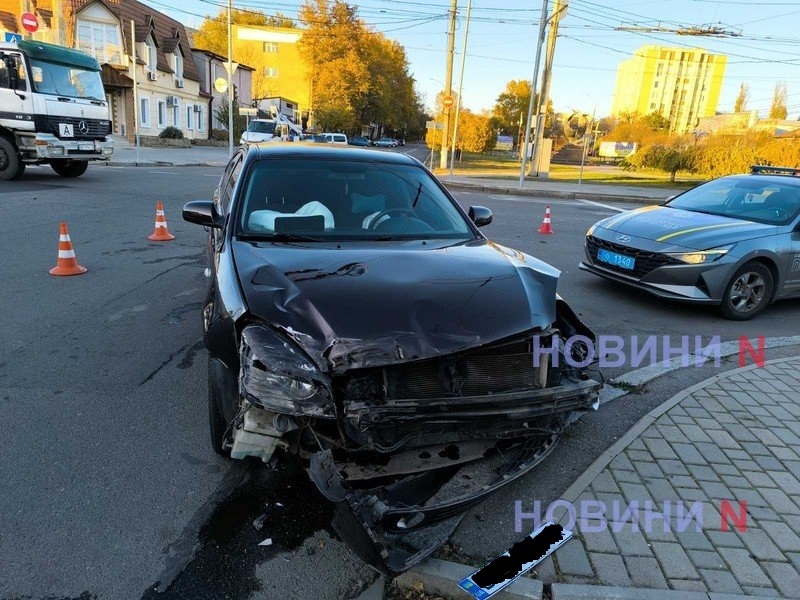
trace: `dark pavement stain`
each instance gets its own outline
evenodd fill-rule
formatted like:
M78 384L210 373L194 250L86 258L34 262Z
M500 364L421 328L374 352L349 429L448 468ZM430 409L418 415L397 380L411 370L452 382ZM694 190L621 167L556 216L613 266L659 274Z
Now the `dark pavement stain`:
M18 595L8 596L4 597L3 600L97 600L97 595L84 590L80 595L75 597L57 596L37 596L37 597L26 595L22 596Z
M283 455L276 470L269 470L252 460L249 478L225 499L214 511L199 533L200 548L194 558L163 593L158 593L159 583L152 585L143 593L142 600L244 600L260 588L260 582L256 575L256 567L280 553L294 550L313 534L324 529L329 531L334 507L320 495L297 459ZM257 544L270 537L273 545L263 547ZM253 524L258 520L261 527L259 531Z

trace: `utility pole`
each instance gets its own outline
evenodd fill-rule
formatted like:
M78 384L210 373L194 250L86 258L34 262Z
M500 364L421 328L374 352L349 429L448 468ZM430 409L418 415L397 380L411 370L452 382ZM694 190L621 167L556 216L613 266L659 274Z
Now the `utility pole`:
M538 74L542 47L544 42L546 27L548 19L548 0L543 0L540 19L539 35L537 41L537 47L531 84L531 92L524 135L520 137L519 141L521 145L522 158L519 182L519 189L523 189L524 177L525 177L529 140L532 122L534 107L537 95L536 90L538 82Z
M469 31L469 25L471 13L472 0L468 0L467 12L462 55L461 69L459 79L458 97L456 106L455 121L453 131L453 137L450 160L450 169L449 174L453 176L454 167L456 140L458 129L458 124L460 112L463 87L463 80L465 68L466 54Z
M228 105L229 157L233 157L233 85L232 81L233 69L232 46L233 48L232 35L232 0L228 0L227 15L228 51L227 73L228 77Z
M448 97L452 96L452 77L455 41L455 35L457 4L457 0L452 0L452 4L450 12L450 20L448 36L448 51L446 65L445 93ZM445 107L444 112L445 120L442 135L442 139L440 159L440 168L447 168L448 162L448 151L447 140L449 136L449 131L451 107Z
M537 121L536 125L531 169L531 173L538 177L540 156L545 124L554 55L559 21L564 15L568 7L568 0L556 0L553 15L553 22L549 33L542 82L542 88L538 105Z

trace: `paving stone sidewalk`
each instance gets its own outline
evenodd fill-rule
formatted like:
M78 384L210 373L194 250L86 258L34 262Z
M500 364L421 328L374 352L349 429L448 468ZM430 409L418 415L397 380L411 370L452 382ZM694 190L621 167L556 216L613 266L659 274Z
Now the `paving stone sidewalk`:
M578 505L585 500L605 502L608 527L603 529L601 520L585 521L587 531L581 531L581 518L575 526L576 538L540 566L536 575L546 583L561 582L793 598L800 598L800 357L770 362L760 369L754 365L730 371L686 390L652 414L620 441L593 465L563 496ZM683 503L687 515L694 502L702 502L702 528L698 532L695 519L685 532L679 532L676 501ZM736 516L740 515L740 501L746 502L747 516L746 532L731 524L727 532L721 526L722 501L728 501ZM638 502L638 530L628 520L619 532L612 524L615 501L622 512L634 502ZM655 518L646 528L647 501L654 511L662 512L667 501L673 509L666 532L663 519Z

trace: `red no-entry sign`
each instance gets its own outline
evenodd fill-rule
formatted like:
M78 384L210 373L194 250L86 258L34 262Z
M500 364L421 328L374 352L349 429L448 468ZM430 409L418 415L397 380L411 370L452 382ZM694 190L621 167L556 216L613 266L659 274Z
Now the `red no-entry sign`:
M37 31L39 27L39 23L37 18L34 14L29 12L24 12L21 17L21 23L24 29L29 32L32 33Z
M449 96L445 96L442 100L442 104L444 108L451 108L454 104L454 99L453 97L448 95Z

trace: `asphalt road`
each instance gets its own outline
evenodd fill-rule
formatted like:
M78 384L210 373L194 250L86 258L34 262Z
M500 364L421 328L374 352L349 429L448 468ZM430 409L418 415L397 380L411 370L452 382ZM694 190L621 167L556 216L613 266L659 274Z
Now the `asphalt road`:
M314 490L299 464L286 463L273 472L257 463L229 463L215 457L207 442L205 352L202 347L199 308L205 289L202 228L180 221L180 208L187 200L208 198L221 172L216 168L90 168L84 178L63 180L45 168L30 168L21 182L0 184L0 201L5 228L2 244L3 293L0 302L4 318L0 354L0 435L4 448L0 474L0 598L169 599L347 598L354 595L375 577L330 531L330 509ZM563 270L559 291L597 333L719 336L723 338L792 335L785 325L800 318L799 303L778 303L752 322L734 323L719 318L712 310L662 303L578 271L586 227L614 209L581 202L552 202L554 236L536 234L547 200L456 193L462 205L481 204L493 209L496 220L484 231L496 241L534 255ZM476 561L501 551L520 536L513 531L513 500L554 500L591 461L648 410L682 387L712 374L709 368L689 368L607 405L576 424L550 458L534 472L469 513L454 537L452 547ZM90 268L85 276L57 279L46 272L55 264L60 220L67 220L80 264ZM156 200L163 200L174 242L150 243ZM259 516L266 515L262 530L252 526ZM273 545L257 545L269 537Z

